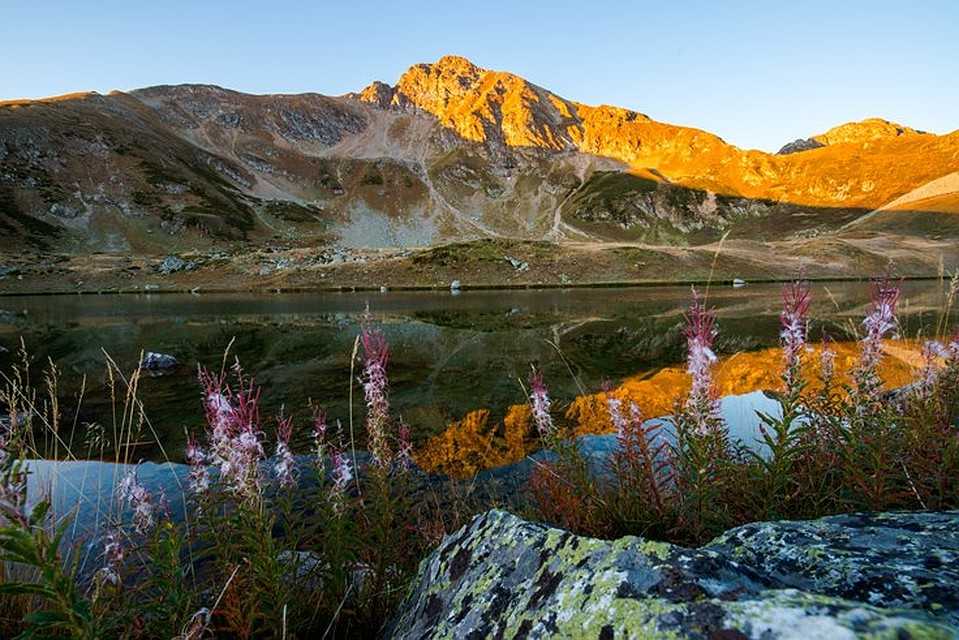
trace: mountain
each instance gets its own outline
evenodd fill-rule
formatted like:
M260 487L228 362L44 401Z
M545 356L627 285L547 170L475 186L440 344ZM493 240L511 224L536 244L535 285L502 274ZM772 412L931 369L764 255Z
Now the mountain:
M0 102L0 238L6 244L79 252L96 250L158 253L207 246L258 246L265 242L359 246L418 246L485 237L590 241L631 241L681 245L711 242L723 234L755 240L802 238L851 229L880 232L855 222L883 209L883 233L921 233L956 211L948 195L909 201L906 218L891 203L959 170L959 131L941 137L877 119L843 125L772 154L741 149L706 131L656 121L641 113L608 105L590 106L566 99L513 74L480 68L462 57L447 56L432 64L415 64L392 86L378 81L351 95L249 95L209 85L156 86L124 93L78 94L49 99Z

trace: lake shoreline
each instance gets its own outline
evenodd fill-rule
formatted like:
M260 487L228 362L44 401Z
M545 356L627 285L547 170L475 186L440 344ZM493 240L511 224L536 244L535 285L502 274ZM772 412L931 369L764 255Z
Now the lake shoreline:
M739 278L704 279L609 281L595 281L560 283L539 282L523 283L496 283L462 284L457 288L441 285L406 285L384 286L359 285L307 286L191 287L176 287L149 289L136 287L128 288L82 289L72 291L43 289L25 289L14 291L0 291L0 298L89 295L168 295L239 294L243 293L260 294L277 294L390 292L501 291L584 289L609 289L652 288L686 286L735 286ZM802 278L812 283L869 282L874 276L826 276ZM793 282L796 278L773 277L742 279L742 286ZM912 275L897 277L903 281L929 281L946 280L942 275Z
M41 252L0 253L0 297L16 295L178 293L295 293L403 291L587 289L730 285L738 278L749 283L774 283L794 280L799 274L814 282L862 282L889 272L910 280L934 280L959 269L959 244L884 238L836 238L828 251L811 248L800 242L762 243L739 239L713 245L677 247L606 243L585 243L487 240L423 248L359 249L328 247L275 247L236 251L180 251L158 256L129 253L74 254Z

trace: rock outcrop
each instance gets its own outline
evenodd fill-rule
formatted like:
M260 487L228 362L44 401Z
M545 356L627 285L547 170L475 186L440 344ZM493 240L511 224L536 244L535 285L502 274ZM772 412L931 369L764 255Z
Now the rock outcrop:
M780 155L784 155L823 147L825 145L814 138L800 138L783 146L777 153Z
M396 638L534 638L539 637L612 638L851 638L856 637L959 638L959 512L835 516L815 521L752 524L732 530L704 548L691 549L630 537L609 541L586 538L521 519L501 511L490 511L448 538L421 564L420 573L387 635Z

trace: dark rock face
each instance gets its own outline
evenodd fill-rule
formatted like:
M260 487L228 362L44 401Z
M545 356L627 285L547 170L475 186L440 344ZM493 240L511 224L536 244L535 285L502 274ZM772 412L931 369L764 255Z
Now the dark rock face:
M523 638L546 637L609 638L865 638L959 638L959 611L954 600L959 581L954 569L940 570L949 561L955 563L959 513L838 516L817 521L750 525L731 531L710 545L694 550L628 537L613 541L590 539L525 521L502 511L490 511L447 539L421 565L420 574L387 634L395 638ZM891 553L897 538L908 533L915 542L900 555Z
M783 146L777 153L779 155L783 155L805 151L818 148L825 146L824 144L813 138L808 138L806 139L798 139Z

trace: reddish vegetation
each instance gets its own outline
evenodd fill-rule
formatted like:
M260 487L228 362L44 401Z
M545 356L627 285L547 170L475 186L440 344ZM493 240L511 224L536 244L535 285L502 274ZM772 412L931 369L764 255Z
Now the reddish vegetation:
M802 284L786 285L782 318L783 363L780 386L781 417L757 415L765 454L729 439L726 426L713 407L718 393L711 376L710 344L713 320L700 301L694 301L688 317L689 370L693 391L677 404L670 422L676 439L667 445L657 427L644 426L638 406L630 404L629 420L623 415L619 398L607 397L608 421L617 428L618 452L609 463L610 481L597 477L575 445L558 446L556 460L541 463L530 485L542 514L552 522L590 535L617 536L629 533L699 544L735 525L751 521L787 518L810 518L849 510L946 509L959 505L959 338L953 337L924 347L925 361L919 383L892 398L883 392L879 372L884 358L883 341L895 328L895 308L899 293L897 284L883 280L874 285L872 308L863 323L863 339L848 382L840 383L835 375L833 346L822 346L817 387L807 384L812 378L804 355L809 290Z

